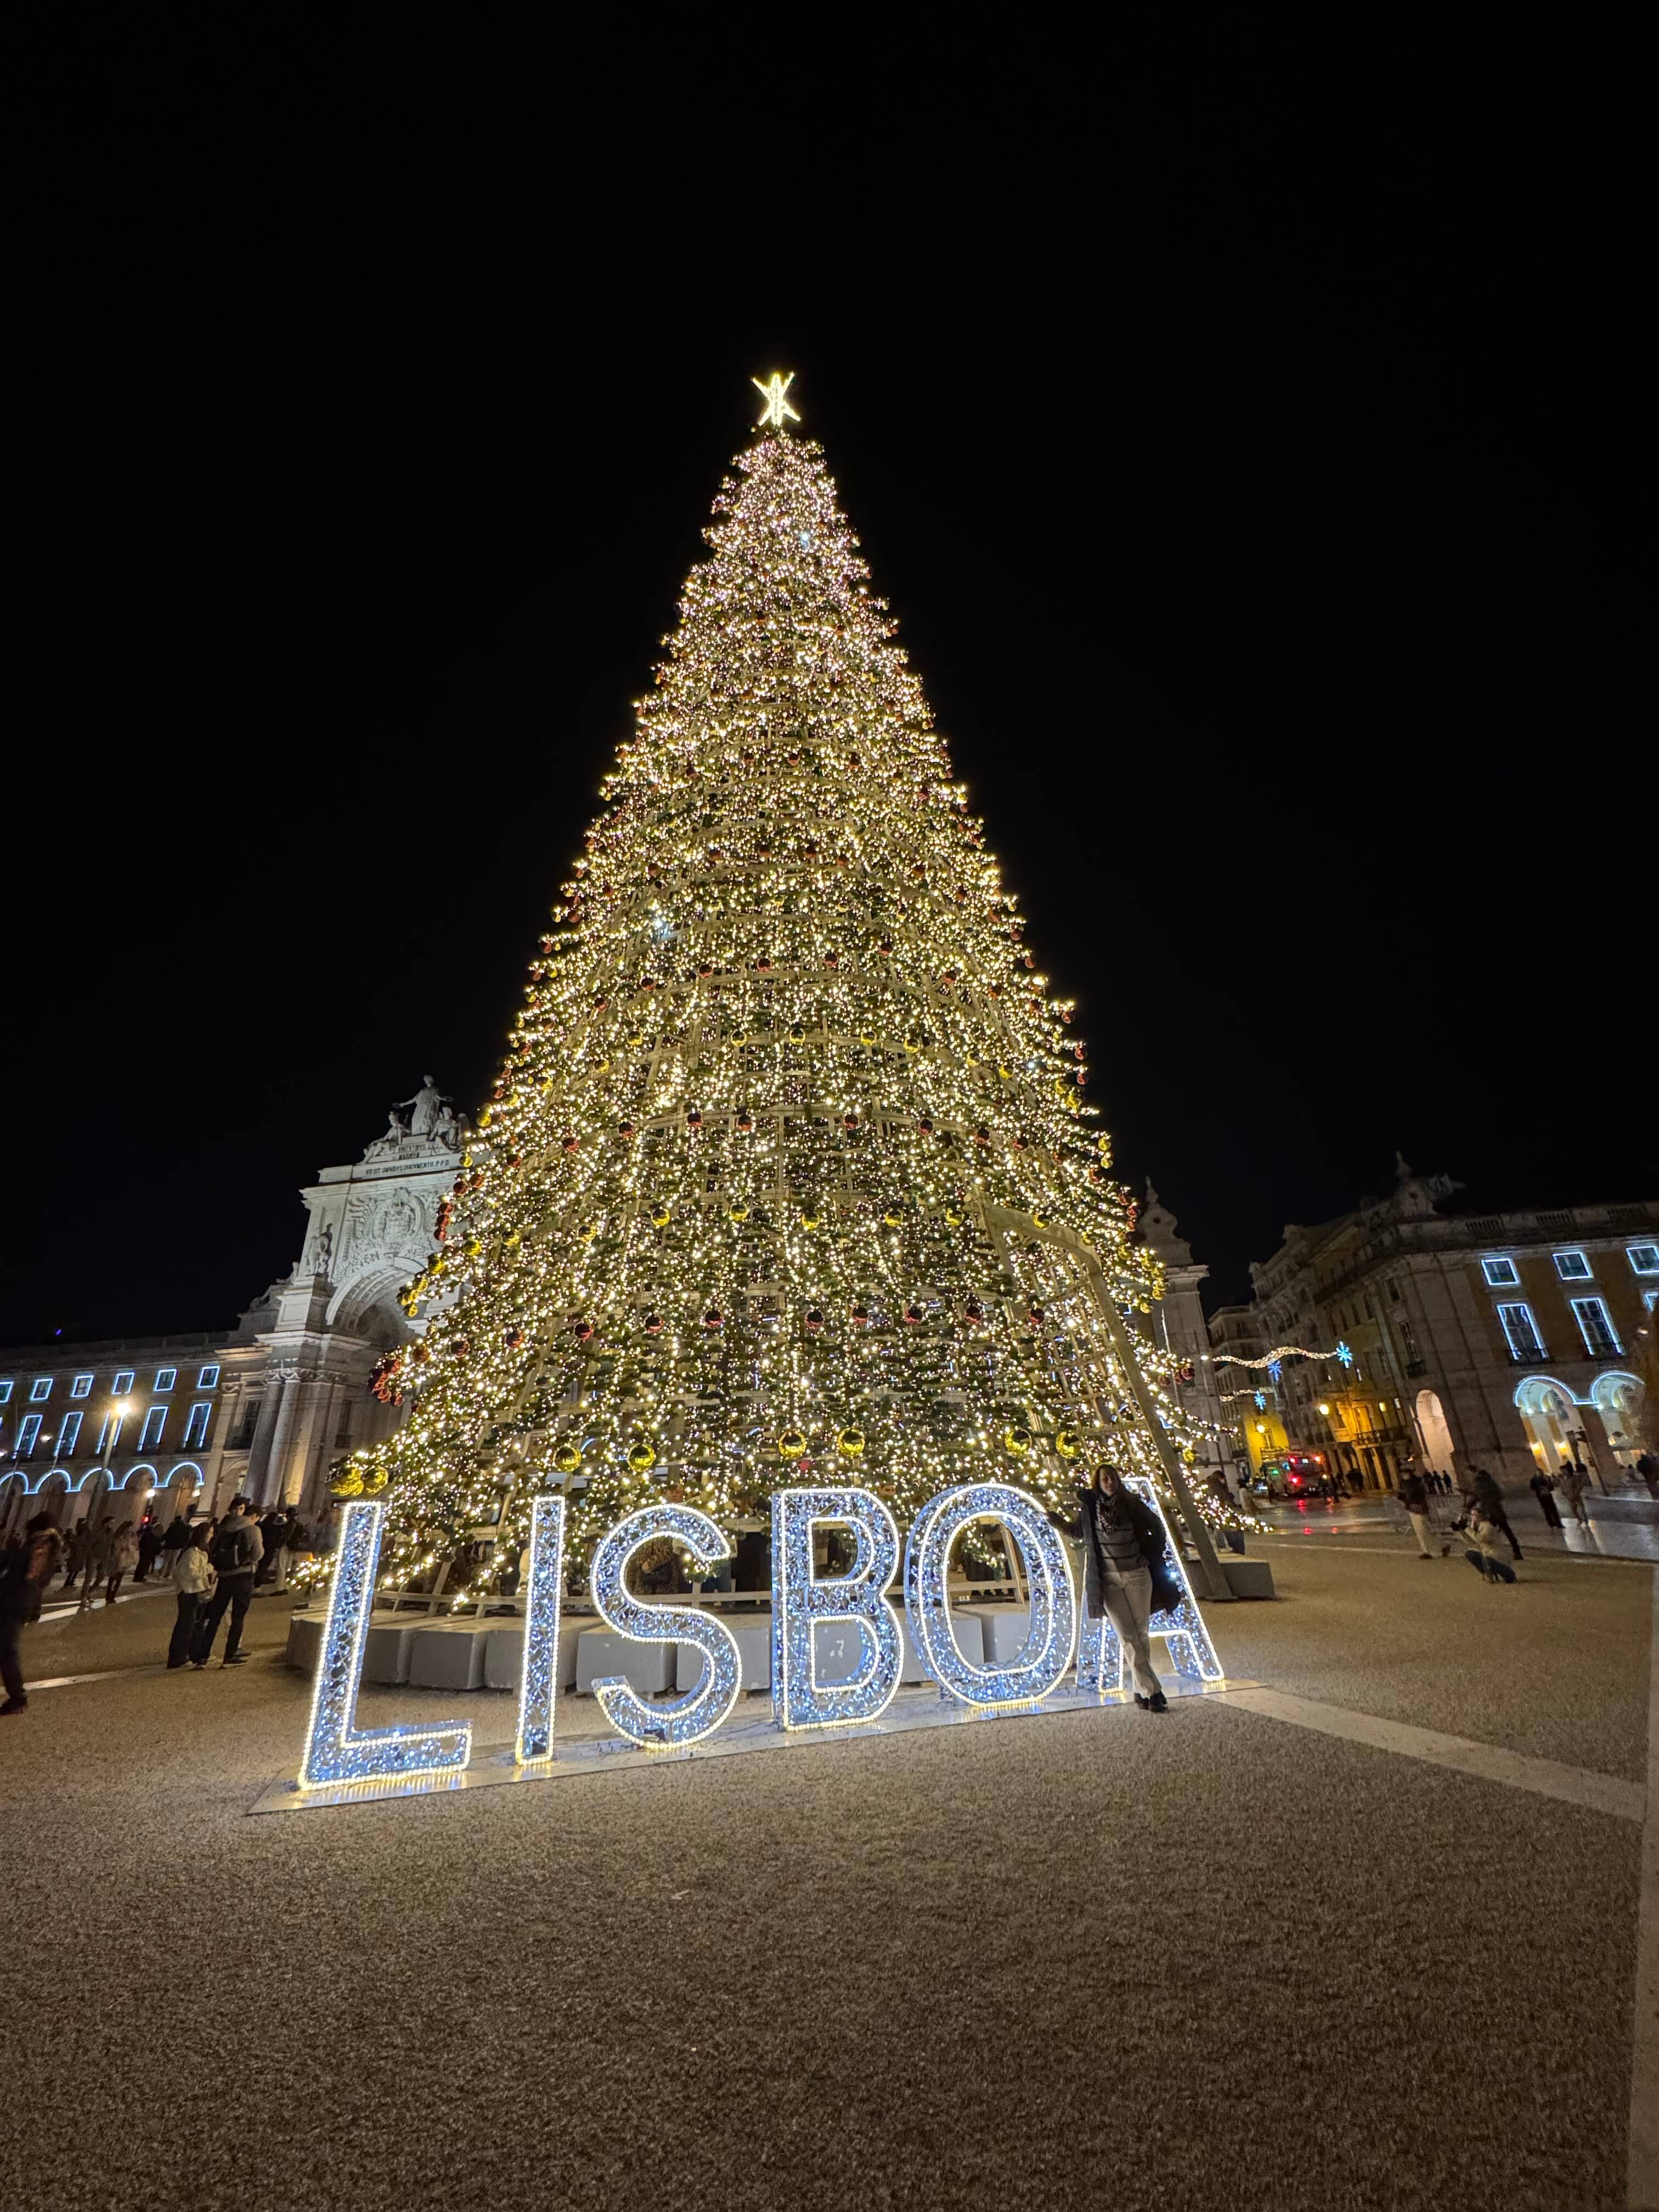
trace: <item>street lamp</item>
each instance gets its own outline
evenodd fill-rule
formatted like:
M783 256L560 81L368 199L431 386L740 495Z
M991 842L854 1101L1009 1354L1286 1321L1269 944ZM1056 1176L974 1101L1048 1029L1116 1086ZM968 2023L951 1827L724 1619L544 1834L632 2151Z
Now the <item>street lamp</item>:
M104 1432L104 1446L101 1471L104 1480L104 1494L107 1494L111 1487L110 1480L111 1462L115 1440L124 1425L131 1401L125 1396L112 1400L110 1415L106 1417Z

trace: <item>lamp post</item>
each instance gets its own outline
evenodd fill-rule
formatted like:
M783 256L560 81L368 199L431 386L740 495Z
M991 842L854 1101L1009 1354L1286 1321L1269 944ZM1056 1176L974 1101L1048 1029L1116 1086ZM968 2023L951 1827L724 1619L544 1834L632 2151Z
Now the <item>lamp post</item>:
M112 1400L110 1412L106 1417L104 1430L104 1446L100 1470L103 1480L102 1495L107 1496L112 1487L110 1479L112 1457L115 1441L124 1424L131 1402L125 1396Z

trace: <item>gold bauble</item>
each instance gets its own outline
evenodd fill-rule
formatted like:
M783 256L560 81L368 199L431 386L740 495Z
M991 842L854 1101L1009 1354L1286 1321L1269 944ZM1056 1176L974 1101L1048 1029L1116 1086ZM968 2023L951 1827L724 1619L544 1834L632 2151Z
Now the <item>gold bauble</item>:
M629 1453L629 1464L636 1474L647 1473L655 1464L657 1456L653 1447L647 1440L641 1439L631 1447Z
M780 1458L785 1462L798 1460L806 1453L808 1438L799 1429L790 1429L781 1432L777 1440L777 1449Z
M1061 1456L1068 1460L1075 1457L1082 1448L1084 1440L1082 1432L1074 1427L1063 1427L1056 1433L1055 1443L1056 1449Z
M848 1427L840 1431L837 1439L837 1448L842 1455L850 1460L855 1460L861 1456L866 1448L865 1432L855 1427Z
M568 1476L575 1473L580 1467L582 1456L580 1448L573 1443L566 1442L557 1446L553 1455L553 1462L556 1468L561 1474Z
M1005 1431L1004 1442L1006 1448L1012 1456L1024 1457L1030 1448L1032 1439L1030 1431L1022 1426L1013 1426Z

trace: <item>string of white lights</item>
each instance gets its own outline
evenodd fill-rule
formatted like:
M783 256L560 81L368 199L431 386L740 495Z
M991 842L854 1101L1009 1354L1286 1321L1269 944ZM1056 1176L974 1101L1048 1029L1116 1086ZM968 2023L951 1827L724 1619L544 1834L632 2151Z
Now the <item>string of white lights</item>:
M906 1613L919 1654L943 1692L975 1706L1021 1706L1038 1703L1054 1690L1072 1662L1076 1603L1070 1564L1058 1535L1035 1498L1012 1486L987 1482L940 1492L913 1526L906 1543L904 1589ZM972 1522L986 1519L998 1520L1008 1529L1022 1555L1030 1594L1030 1628L1018 1659L1006 1666L975 1667L963 1657L950 1617L947 1579L950 1554L958 1534Z
M645 1602L626 1589L625 1572L629 1561L644 1546L665 1536L686 1547L699 1571L712 1571L730 1552L724 1533L708 1516L690 1506L663 1504L641 1509L618 1523L602 1541L593 1557L591 1578L593 1602L603 1620L620 1635L637 1642L690 1644L701 1650L707 1665L696 1689L663 1706L653 1707L621 1675L599 1678L592 1688L606 1717L623 1736L643 1748L687 1748L718 1728L729 1714L741 1688L740 1656L736 1638L718 1615L698 1609Z
M542 1493L536 1499L532 1524L527 1618L525 1632L515 1757L523 1765L551 1757L559 1674L558 1659L563 1565L565 1502L562 1495Z
M1164 1536L1164 1567L1178 1583L1182 1595L1176 1607L1152 1614L1148 1632L1164 1637L1172 1665L1183 1677L1205 1682L1222 1680L1223 1670L1194 1593L1179 1546L1174 1541L1153 1486L1143 1478L1129 1477L1127 1485L1147 1503L1157 1516ZM1078 1689L1105 1697L1125 1689L1125 1672L1121 1640L1109 1618L1097 1616L1088 1606L1085 1590L1079 1611L1077 1672Z
M884 1595L898 1564L898 1533L889 1509L870 1492L855 1487L781 1489L773 1494L772 1681L775 1719L781 1727L795 1730L871 1722L884 1711L898 1687L903 1647L897 1613ZM819 1622L854 1622L862 1632L867 1664L854 1680L819 1686L815 1670L815 1630ZM851 1528L857 1546L854 1565L845 1577L818 1579L813 1571L813 1529L824 1522Z
M460 1771L471 1758L472 1732L470 1722L446 1723L435 1729L404 1726L372 1732L356 1729L356 1711L364 1646L374 1592L385 1512L381 1501L359 1500L344 1504L300 1780L303 1789Z

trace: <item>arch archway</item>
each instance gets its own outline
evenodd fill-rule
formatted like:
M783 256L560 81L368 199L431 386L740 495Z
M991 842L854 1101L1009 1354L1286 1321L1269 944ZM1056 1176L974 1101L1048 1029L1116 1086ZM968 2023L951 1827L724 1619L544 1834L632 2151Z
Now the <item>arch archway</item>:
M20 1469L0 1476L0 1541L7 1540L20 1529L27 1516L27 1500L29 1495L27 1480Z
M1573 1452L1569 1433L1578 1425L1573 1396L1566 1388L1547 1376L1532 1376L1518 1385L1514 1399L1536 1462L1540 1468L1552 1473L1572 1460Z
M325 1316L327 1327L342 1334L360 1337L383 1349L412 1340L421 1333L410 1324L398 1304L398 1292L423 1263L417 1258L411 1261L372 1265L339 1286L331 1300Z
M52 1469L42 1480L38 1489L38 1510L47 1511L56 1527L64 1528L66 1524L65 1509L70 1496L72 1486L70 1476L64 1469Z
M1632 1467L1642 1449L1640 1429L1641 1407L1644 1392L1641 1380L1631 1373L1614 1370L1598 1375L1591 1389L1591 1401L1601 1419L1610 1449L1620 1466Z
M1419 1393L1415 1403L1415 1415L1426 1465L1436 1473L1450 1474L1453 1466L1453 1443L1441 1401L1434 1389L1426 1388Z

